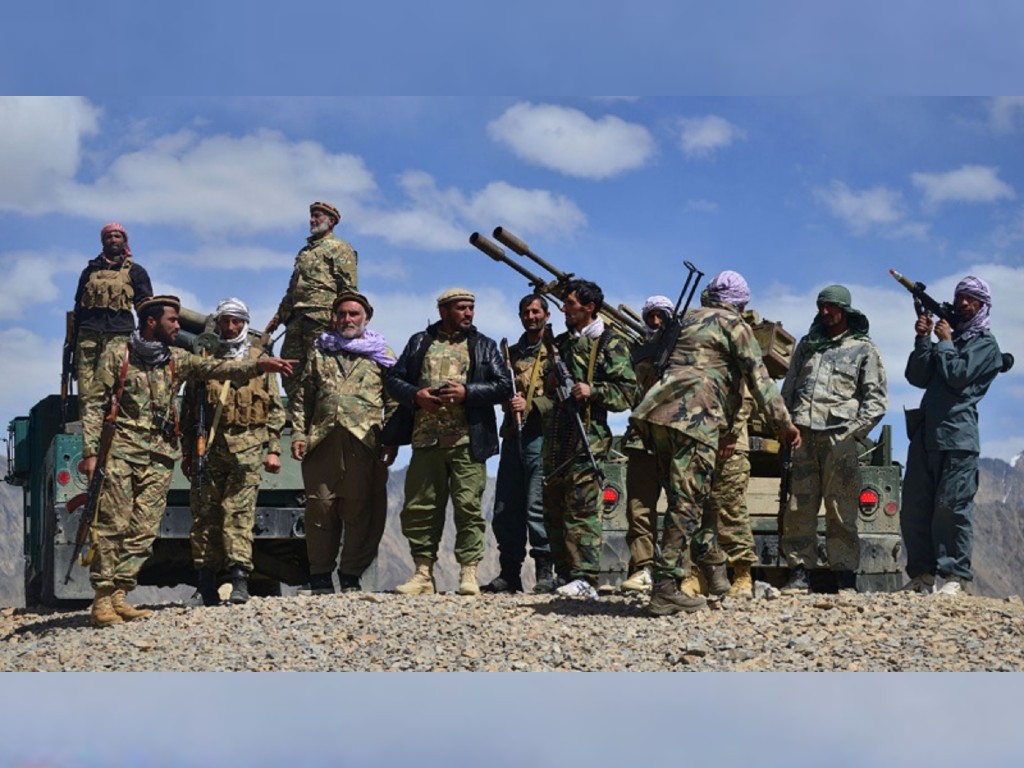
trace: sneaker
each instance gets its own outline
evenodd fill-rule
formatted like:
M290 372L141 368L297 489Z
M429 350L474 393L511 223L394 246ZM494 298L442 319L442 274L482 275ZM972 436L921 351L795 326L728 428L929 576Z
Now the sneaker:
M806 569L801 564L792 569L791 573L787 581L780 590L783 595L806 594L810 592L809 578Z
M480 586L481 592L490 593L510 593L523 592L523 587L521 577L517 575L505 574L500 574L487 584Z
M935 594L955 597L963 593L961 582L959 578L955 577L948 577L945 581L941 588L937 589Z
M559 595L568 597L591 600L596 600L598 597L598 591L585 579L576 579L556 589L555 593Z
M624 592L649 592L653 585L650 567L645 567L638 570L621 583L620 590Z
M906 584L902 587L900 591L926 595L934 593L935 589L935 578L933 574L925 573L914 577Z
M309 585L309 591L311 595L319 595L334 594L334 588L332 574L328 573L318 574L311 575Z

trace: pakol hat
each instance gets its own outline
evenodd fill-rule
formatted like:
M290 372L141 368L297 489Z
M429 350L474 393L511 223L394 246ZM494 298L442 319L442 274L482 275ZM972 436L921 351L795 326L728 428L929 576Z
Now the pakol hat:
M158 306L169 306L179 312L181 308L180 298L172 295L159 295L147 298L140 302L136 307L136 312L140 314L151 307Z
M352 301L362 305L365 311L367 320L372 318L374 311L372 306L368 300L363 294L353 291L344 291L337 296L332 305L332 312L336 312L341 304L346 301Z
M337 225L340 220L340 213L336 207L329 203L321 201L317 201L310 205L310 212L311 214L316 211L321 211L332 217Z
M440 307L456 301L471 301L475 302L475 295L469 290L461 288L450 288L442 293L437 299L437 306Z

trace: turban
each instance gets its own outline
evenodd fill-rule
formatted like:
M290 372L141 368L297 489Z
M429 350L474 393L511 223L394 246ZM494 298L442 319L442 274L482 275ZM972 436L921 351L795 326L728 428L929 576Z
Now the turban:
M715 276L710 282L705 290L706 297L710 303L721 304L727 304L742 309L750 300L750 290L744 277L736 271L726 270Z

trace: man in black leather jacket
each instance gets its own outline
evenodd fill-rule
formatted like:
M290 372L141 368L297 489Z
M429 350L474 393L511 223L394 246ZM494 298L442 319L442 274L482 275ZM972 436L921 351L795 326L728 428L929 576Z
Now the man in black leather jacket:
M446 290L437 300L440 320L411 337L385 385L401 406L384 428L382 443L389 445L411 444L413 451L405 482L405 501L400 518L415 563L415 573L396 590L403 594L432 594L436 591L433 570L443 529L448 496L452 496L456 531L455 556L461 567L459 594L479 595L475 568L483 556L485 527L481 501L486 479L485 460L498 452L498 437L494 406L511 397L512 381L494 341L478 332L472 324L476 299L471 292L459 288Z

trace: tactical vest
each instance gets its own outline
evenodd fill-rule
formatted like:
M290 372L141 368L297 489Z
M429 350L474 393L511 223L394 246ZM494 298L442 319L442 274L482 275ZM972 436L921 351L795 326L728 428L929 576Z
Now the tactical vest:
M133 308L134 290L130 277L132 262L131 258L125 258L119 269L96 269L90 273L81 297L81 307L88 309L104 309L114 311L129 311Z
M208 412L213 413L220 402L221 394L221 387L228 387L229 392L221 414L221 423L226 426L237 427L262 427L268 423L271 396L265 384L263 376L258 376L236 388L229 382L210 383L207 387Z

